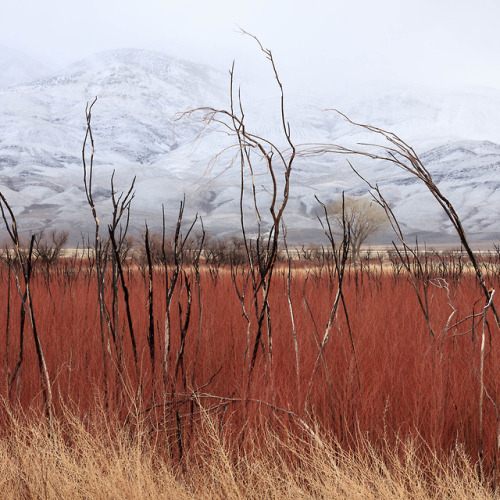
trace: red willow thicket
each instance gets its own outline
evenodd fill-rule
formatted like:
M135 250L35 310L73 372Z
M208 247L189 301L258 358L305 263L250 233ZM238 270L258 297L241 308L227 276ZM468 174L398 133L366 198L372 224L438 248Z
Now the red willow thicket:
M203 409L217 417L222 425L241 427L274 416L298 428L315 424L334 434L341 444L352 445L359 431L377 440L419 436L442 452L450 451L458 443L463 443L472 457L479 453L478 398L483 306L480 290L470 273L465 272L457 279L429 276L430 319L436 336L432 338L411 283L393 266L378 272L374 262L370 268L346 270L342 293L347 309L338 309L329 338L321 350L323 336L335 298L337 281L321 263L307 261L308 266L280 263L268 298L274 335L272 372L263 347L259 349L254 368L250 371L257 319L250 320L250 332L236 289L244 289L248 267L220 266L215 276L202 264L198 271L187 269L172 296L171 333L166 377L162 368L165 357L163 337L167 283L163 269L154 268L153 322L156 345L154 364L150 363L149 334L149 276L129 260L126 280L130 291L131 316L136 337L137 370L125 312L124 294L119 295L121 351L108 335L104 365L99 330L96 273L87 265L77 273L63 262L51 268L48 281L43 267L35 265L31 286L32 300L52 391L52 412L59 413L62 405L73 405L82 416L94 410L98 397L110 412L121 414L124 421L137 411L176 443L185 439L183 432L192 432ZM2 315L3 374L2 397L25 408L44 403L35 343L25 338L22 364L16 375L15 368L18 362L21 300L7 265L1 265L2 282L11 285L1 289L2 304L9 304L11 316ZM483 408L483 446L490 464L497 456L499 358L499 349L493 335L487 338L484 385L488 395ZM106 272L104 297L107 307L113 302L112 272ZM186 329L187 283L195 292ZM251 292L242 299L246 310L254 316ZM475 304L476 318L469 317ZM293 307L293 325L288 299ZM498 275L488 277L497 284Z
M246 430L259 425L271 425L277 432L290 430L315 441L323 430L344 447L354 447L361 434L377 446L414 438L442 456L450 456L458 446L464 446L481 474L494 478L498 470L500 433L500 360L497 315L493 300L500 277L499 252L481 256L473 253L453 207L439 190L414 151L396 136L375 128L361 125L389 140L388 157L329 145L295 147L286 118L283 90L271 52L260 46L271 63L279 91L284 149L248 130L241 102L234 94L232 70L230 110L204 108L191 111L184 116L201 116L204 126L217 125L235 138L234 168L241 168L241 239L216 243L207 239L201 218L186 225L183 216L185 202L181 202L174 235L167 235L164 216L162 234L152 234L146 226L142 244L131 249L127 228L134 195L134 181L125 193L116 192L111 178L112 223L103 228L93 198L94 146L91 125L92 104L87 109L87 130L82 151L85 193L96 227L86 247L65 258L42 259L33 236L26 250L20 242L14 213L2 194L0 206L11 242L2 255L0 301L2 309L0 336L3 354L0 392L9 408L44 408L47 420L63 417L68 406L83 419L98 410L128 425L147 425L151 439L163 436L166 451L181 462L207 414L216 420L220 432L244 447ZM327 246L297 249L287 247L284 221L294 161L299 152L302 156L335 153L369 156L390 161L424 181L456 228L464 250L447 254L423 251L406 243L398 222L377 186L372 188L373 197L385 210L400 242L386 255L367 254L359 263L349 261L349 228L345 221L341 237L335 238L326 207L318 199ZM249 235L245 204L248 191L253 206L255 233ZM268 181L264 197L253 180L257 174Z

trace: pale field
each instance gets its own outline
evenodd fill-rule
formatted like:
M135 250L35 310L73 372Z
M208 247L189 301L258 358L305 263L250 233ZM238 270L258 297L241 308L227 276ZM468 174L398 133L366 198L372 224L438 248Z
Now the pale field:
M55 421L50 424L11 415L11 429L0 438L0 490L2 499L38 498L42 499L228 499L374 499L498 499L489 486L480 483L477 472L463 452L458 448L447 461L439 460L423 444L398 442L397 450L386 447L383 456L365 440L360 439L357 453L348 452L336 446L335 441L312 430L309 440L292 436L279 437L263 425L257 440L261 443L235 453L236 439L227 433L220 436L216 423L207 417L200 423L202 431L181 466L175 464L162 453L162 443L151 438L146 428L136 427L132 433L103 422L85 424L66 413L63 423ZM422 445L426 454L425 464L422 460Z

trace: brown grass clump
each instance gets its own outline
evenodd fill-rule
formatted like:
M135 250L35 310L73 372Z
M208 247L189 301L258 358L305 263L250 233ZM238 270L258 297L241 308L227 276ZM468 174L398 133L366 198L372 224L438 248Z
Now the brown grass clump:
M218 428L217 422L206 414L203 418L201 428L189 453L180 464L171 460L164 444L137 421L129 427L110 422L103 411L80 420L67 409L63 416L49 423L7 411L11 424L0 440L0 470L2 499L32 498L111 499L175 499L194 498L206 499L321 498L354 499L451 499L496 498L489 487L481 484L463 449L458 447L445 462L427 449L425 462L420 458L423 444L418 440L399 442L394 446L373 447L367 439L358 436L355 447L350 450L343 449L329 436L312 431L307 437L288 431L280 435L263 421L259 435L235 436Z

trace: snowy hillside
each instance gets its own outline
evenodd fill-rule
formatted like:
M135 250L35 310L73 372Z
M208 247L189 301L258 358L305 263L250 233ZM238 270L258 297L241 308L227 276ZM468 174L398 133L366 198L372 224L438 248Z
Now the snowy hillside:
M199 212L210 231L221 233L238 232L239 222L240 171L236 165L228 168L232 153L224 154L215 166L209 161L233 140L209 129L196 141L202 126L193 120L177 120L177 113L200 106L228 107L228 77L209 68L178 60L160 53L132 49L108 52L74 64L53 76L0 89L0 188L12 205L24 231L53 226L70 228L77 235L88 230L92 221L83 190L81 152L85 129L85 106L97 96L98 100L93 109L92 122L95 141L95 193L100 215L105 220L109 210L110 175L116 169L115 182L118 189L126 189L133 177L137 177L131 224L140 230L146 221L159 228L162 203L172 226L179 201L186 193L188 218ZM380 142L324 108L338 108L355 120L392 130L410 143L420 155L444 193L452 200L476 240L499 240L500 228L497 221L500 208L500 93L490 90L460 90L446 92L424 89L370 90L330 96L326 99L301 97L287 99L288 118L295 144L334 143L350 146L358 142ZM345 157L298 158L292 174L292 187L286 221L290 234L297 241L318 238L321 232L315 218L317 207L314 194L327 203L344 191L359 194L367 189L349 169ZM408 234L419 232L432 242L452 234L451 228L423 186L389 164L378 164L355 158L355 163L372 182L377 182L394 208ZM249 126L257 133L283 144L276 99L257 94L246 99ZM0 71L6 62L0 57ZM247 206L251 217L251 202Z

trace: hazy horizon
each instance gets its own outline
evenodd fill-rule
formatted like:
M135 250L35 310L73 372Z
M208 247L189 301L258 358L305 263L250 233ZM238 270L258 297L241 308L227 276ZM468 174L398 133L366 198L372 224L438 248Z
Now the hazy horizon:
M374 3L364 0L355 3L342 0L336 2L316 1L306 7L297 1L241 2L218 0L208 3L197 0L182 3L158 0L146 0L139 5L131 0L98 2L94 0L81 4L50 0L42 4L26 0L6 4L0 23L0 44L19 50L43 63L59 68L99 52L120 48L142 48L159 51L184 59L213 66L222 71L228 70L235 59L240 74L258 74L265 63L254 41L237 33L240 27L258 36L265 47L272 50L281 76L289 89L297 91L312 89L322 93L333 87L349 87L356 84L411 84L435 86L472 85L500 89L500 56L496 23L500 15L500 4L492 0L479 0L473 7L467 2L423 0L417 5L390 0Z

